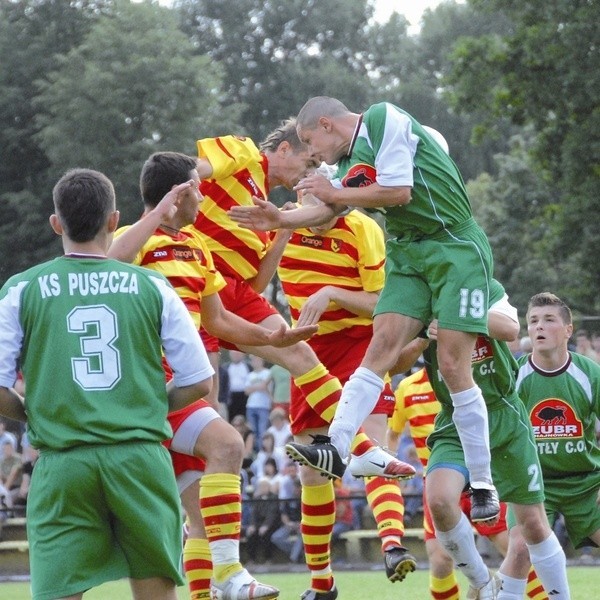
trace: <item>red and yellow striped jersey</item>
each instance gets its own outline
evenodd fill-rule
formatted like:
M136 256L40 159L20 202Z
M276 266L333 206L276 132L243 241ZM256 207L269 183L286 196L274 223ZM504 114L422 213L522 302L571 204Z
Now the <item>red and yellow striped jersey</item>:
M436 398L424 368L420 370L402 380L395 391L396 403L393 415L388 421L388 426L392 431L401 434L407 422L409 423L410 433L416 448L418 456L425 468L426 468L430 452L426 444L427 436L433 431L435 418L441 407L439 402Z
M251 279L256 276L260 262L270 245L270 237L268 232L260 232L242 228L228 217L227 212L234 205L253 205L252 196L267 199L269 190L267 178L268 162L266 157L249 138L233 136L202 139L197 141L198 157L207 159L211 164L213 171L212 177L202 181L199 188L204 197L194 226L202 236L212 254L217 269L224 275L244 280Z
M324 235L316 235L306 228L294 231L285 249L278 268L278 274L290 306L290 312L293 323L297 321L301 309L307 298L322 288L329 285L353 291L379 292L384 284L385 241L382 229L375 221L357 210L353 210L348 215L339 217L332 228ZM359 316L332 303L321 317L318 324L318 336L356 327L372 327L372 319Z
M200 329L201 319L201 298L216 293L225 286L225 282L221 274L216 270L211 254L206 245L196 230L191 227L186 227L176 234L169 234L158 228L144 245L133 262L138 265L154 270L167 278L183 301L191 315L196 327ZM115 237L125 231L129 226L121 227L115 234Z

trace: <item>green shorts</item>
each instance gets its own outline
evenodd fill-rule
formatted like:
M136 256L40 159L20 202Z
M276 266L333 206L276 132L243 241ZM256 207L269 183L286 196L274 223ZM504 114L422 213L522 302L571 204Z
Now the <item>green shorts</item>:
M491 456L491 468L493 480L502 501L527 505L544 502L544 489L535 442L525 407L518 397L514 396L510 399L504 399L503 403L488 409ZM436 418L434 430L426 440L431 450L427 469L428 473L437 468L452 468L463 473L468 481L468 473L461 444L449 408L445 406Z
M565 524L570 540L575 548L580 548L586 546L598 546L588 537L600 529L600 507L597 503L598 493L600 486L600 472L590 473L566 476L560 479L545 478L545 506L550 524L554 525L559 513L564 516ZM508 526L514 526L515 522L514 514L509 510L508 517Z
M168 452L160 443L135 443L79 447L65 451L42 451L33 472L27 507L27 531L30 549L31 586L33 600L52 599L77 594L108 581L129 577L137 579L160 577L171 579L179 585L184 583L180 573L182 550L182 518L177 488Z
M461 331L487 334L487 311L489 304L490 286L493 270L492 254L487 237L473 219L465 223L430 237L409 241L390 239L386 242L385 284L373 314L397 313L409 316L428 324L436 317L441 328Z

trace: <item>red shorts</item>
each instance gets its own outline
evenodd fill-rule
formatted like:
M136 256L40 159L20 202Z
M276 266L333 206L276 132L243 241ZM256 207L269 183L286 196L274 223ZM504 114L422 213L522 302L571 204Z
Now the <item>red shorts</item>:
M481 523L472 523L478 534L486 537L496 535L507 530L506 517L507 507L506 503L502 502L500 504L501 510L499 520L493 525L488 525ZM469 494L465 493L461 496L461 508L462 510L470 520L471 498Z
M169 450L174 470L176 477L187 471L204 471L206 464L204 460L197 457L179 453L170 449L171 443L171 439L162 442ZM200 408L208 407L211 405L204 400L200 399L187 406L182 409L175 411L169 413L167 417L173 431L173 436L187 417Z
M360 365L372 337L372 327L361 327L353 329L350 336L348 330L319 336L315 336L306 341L313 349L321 362L333 376L337 377L343 385ZM297 434L308 429L328 427L329 423L320 417L307 402L298 387L292 381L291 390L290 413L292 433ZM395 403L395 397L390 385L386 384L374 409L371 414L386 414L389 418L393 414Z
M227 286L219 291L219 296L224 307L231 312L244 319L254 324L259 324L270 316L279 313L265 298L252 289L248 283L244 280L239 280L228 276L224 276ZM225 341L220 340L201 329L201 336L207 352L218 352L219 347L231 349L238 349L235 345Z
M506 517L507 507L506 503L500 502L501 509L500 516L496 524L492 525L487 525L480 523L472 523L472 525L479 535L487 537L499 534L507 530ZM432 518L426 500L426 490L424 485L423 497L424 519L423 525L424 527L424 540L435 539L435 531ZM470 521L470 516L471 500L470 495L466 492L462 493L460 503L461 509Z

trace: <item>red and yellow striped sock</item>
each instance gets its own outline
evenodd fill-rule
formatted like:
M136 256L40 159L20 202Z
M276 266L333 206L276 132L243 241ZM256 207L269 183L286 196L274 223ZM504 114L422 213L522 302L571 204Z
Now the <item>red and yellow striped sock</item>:
M311 588L317 592L327 592L333 588L333 575L331 569L331 539L335 517L335 499L333 483L329 481L320 485L302 485L302 517L301 532L304 544L307 565L311 575Z
M328 372L325 366L320 363L306 373L294 379L294 383L300 389L309 405L327 422L331 422L334 416L335 412L341 393L342 386L339 380Z
M430 591L431 595L434 600L460 600L460 592L458 582L454 570L451 574L444 578L437 578L430 574Z
M389 548L402 546L401 541L404 531L404 503L400 488L399 482L381 477L371 477L365 479L365 485L367 500L377 523L378 535L382 543L382 550L386 552Z
M240 476L228 473L213 473L203 475L200 484L200 510L203 518L213 564L213 576L216 582L221 582L227 580L232 574L243 569L239 559L239 542L241 527L241 507Z
M527 579L526 593L526 597L535 600L548 600L548 596L545 591L541 582L537 576L537 575L532 565L529 571Z
M300 390L308 403L322 419L329 423L333 420L336 408L341 395L342 386L338 379L330 374L323 364L319 364L308 372L294 379L294 383ZM353 441L352 453L359 456L376 446L365 433L362 426Z
M375 447L375 445L367 435L362 427L358 431L352 442L351 449L351 453L357 456L360 456Z
M193 538L188 538L184 546L183 555L183 565L190 592L190 596L191 600L210 600L210 583L212 572L212 563L208 540L207 539Z

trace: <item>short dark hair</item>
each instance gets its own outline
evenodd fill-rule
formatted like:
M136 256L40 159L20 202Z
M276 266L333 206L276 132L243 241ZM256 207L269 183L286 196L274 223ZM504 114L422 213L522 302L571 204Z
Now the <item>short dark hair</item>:
M548 306L553 306L558 307L561 318L566 325L570 325L572 322L572 314L570 309L564 301L554 294L549 292L543 292L532 296L528 303L527 316L528 318L529 313L532 308Z
M190 179L190 171L197 168L197 159L188 155L176 152L157 152L150 156L143 165L140 177L140 190L144 204L150 207L155 207L168 192L176 185L184 183Z
M110 215L116 208L115 191L112 183L105 175L97 171L89 169L73 169L66 172L59 180L53 188L53 200L56 213L59 218L65 234L68 238L78 243L83 243L93 240L101 230Z
M263 151L275 151L283 141L287 141L295 153L306 148L305 144L300 141L297 133L296 120L293 116L286 120L282 121L278 127L270 133L267 136L260 144L260 149Z
M324 96L316 96L308 100L300 110L297 117L297 125L302 129L306 129L310 130L316 127L319 119L324 116L329 117L337 117L342 116L350 112L346 105L335 98Z

